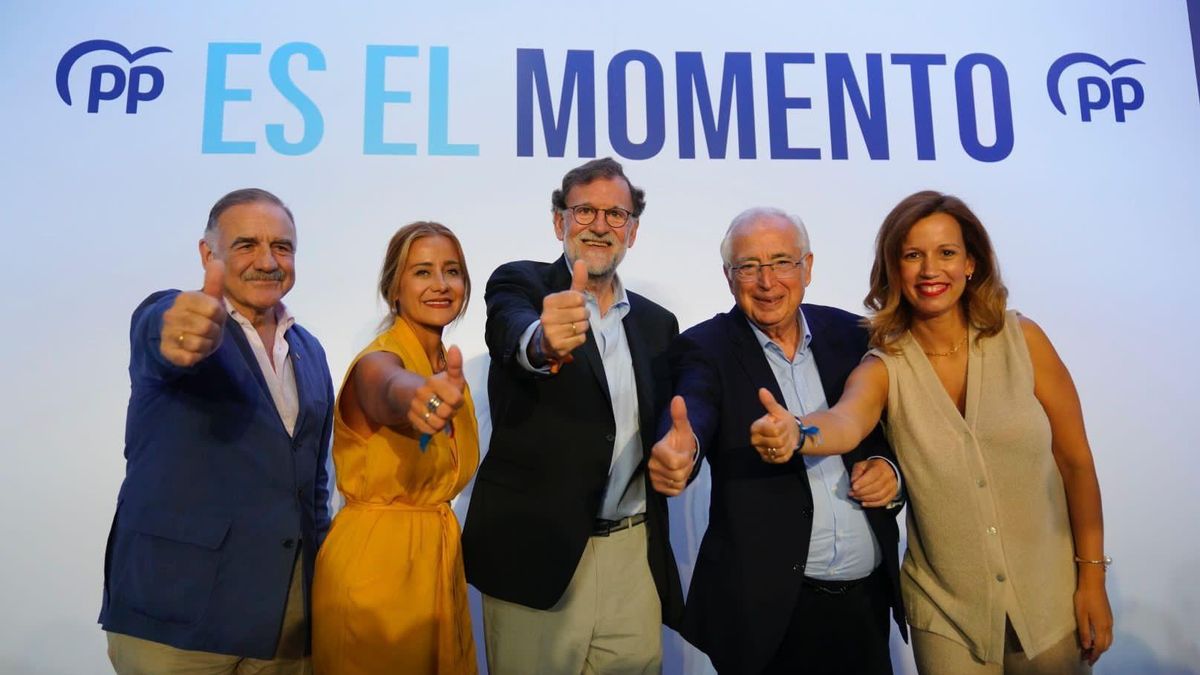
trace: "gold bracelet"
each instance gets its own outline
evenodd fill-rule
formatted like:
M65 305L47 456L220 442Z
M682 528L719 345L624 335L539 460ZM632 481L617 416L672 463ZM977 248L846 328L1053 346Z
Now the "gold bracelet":
M1102 565L1106 571L1109 566L1113 564L1113 559L1108 555L1103 555L1101 559L1097 560L1091 560L1082 558L1078 556L1073 557L1076 563Z

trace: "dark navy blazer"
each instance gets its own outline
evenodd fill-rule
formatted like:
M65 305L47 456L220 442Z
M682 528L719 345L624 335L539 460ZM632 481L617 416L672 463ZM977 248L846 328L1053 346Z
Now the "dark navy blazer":
M709 525L702 541L688 593L681 632L686 639L706 653L720 673L759 673L777 652L795 610L808 553L814 505L802 455L796 454L786 465L765 464L751 445L749 427L765 413L756 391L765 386L779 402L785 399L744 313L736 307L684 331L669 352L675 393L685 398L689 420L711 469L712 482ZM811 348L828 402L832 406L840 397L847 378L867 350L867 335L857 316L836 308L803 304L802 311L812 334ZM901 631L905 635L898 577L898 529L894 510L871 508L864 511L881 551L890 589L886 600ZM848 472L854 463L878 455L895 462L894 455L878 427L856 449L842 456ZM660 437L670 426L669 412L660 419Z
M270 659L275 653L298 546L302 550L306 607L316 552L329 525L326 463L331 435L333 393L325 353L315 338L297 324L286 332L299 395L299 412L293 436L288 436L242 328L232 320L225 322L222 343L212 355L190 368L177 367L161 357L159 343L163 312L170 307L179 291L161 291L150 296L134 312L131 325L130 396L126 427L126 474L119 496L106 551L104 596L99 620L104 629L186 649Z

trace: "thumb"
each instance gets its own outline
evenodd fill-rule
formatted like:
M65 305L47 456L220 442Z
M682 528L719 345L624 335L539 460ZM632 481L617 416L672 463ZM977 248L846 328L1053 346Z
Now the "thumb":
M213 258L208 261L205 265L205 275L202 293L219 300L222 296L224 283L225 267L223 261Z
M463 381L463 359L461 351L457 346L452 346L447 350L446 357L446 374L449 379L457 385Z
M760 401L768 413L774 415L791 416L783 406L779 404L769 390L765 388L759 388L759 397Z
M685 400L680 396L676 395L672 399L670 406L670 410L672 421L672 430L690 437L692 433L690 422L687 416L687 410Z
M851 484L864 474L867 467L867 461L861 461L853 464L850 478Z
M573 265L573 277L570 290L581 293L586 290L588 279L588 273L586 264L582 259L577 259Z

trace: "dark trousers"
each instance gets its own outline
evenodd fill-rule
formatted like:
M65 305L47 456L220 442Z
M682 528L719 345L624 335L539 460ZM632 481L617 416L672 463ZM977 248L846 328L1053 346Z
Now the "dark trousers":
M805 580L782 645L763 673L773 675L795 674L812 675L892 675L888 644L890 631L889 583L881 567L863 580L846 584Z

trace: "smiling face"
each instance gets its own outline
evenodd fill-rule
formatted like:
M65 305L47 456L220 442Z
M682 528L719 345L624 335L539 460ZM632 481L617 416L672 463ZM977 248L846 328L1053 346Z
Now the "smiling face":
M440 333L442 328L450 323L459 315L465 295L464 265L457 248L448 237L437 235L419 237L412 241L403 268L396 277L397 287L393 295L398 313L410 326L423 328Z
M763 216L737 228L731 236L729 266L735 267L751 263L762 265L786 261L803 261L795 276L782 279L773 268L761 268L753 280L741 280L730 268L725 270L730 289L738 306L752 322L769 335L779 330L789 330L797 325L797 313L807 287L811 280L812 254L801 249L797 228L785 219L775 216Z
M558 210L554 211L554 225L556 236L564 245L564 252L568 263L573 265L575 260L582 259L586 264L590 278L611 277L625 255L626 249L632 247L636 238L638 219L632 216L622 228L613 228L609 226L603 213L598 213L596 218L588 225L581 225L576 222L573 213L568 209L582 205L590 205L602 211L616 206L629 212L633 212L633 201L627 181L619 178L603 178L571 187L566 196L567 211Z
M968 277L974 273L975 261L968 253L958 221L947 213L938 212L917 221L905 237L899 252L899 270L903 297L911 305L915 317L925 319L936 317L951 312L962 313L961 299L965 291Z
M212 258L221 259L225 263L224 294L239 313L252 320L273 310L295 283L294 257L296 244L295 228L289 216L280 206L264 201L256 201L232 206L221 213L217 221L216 231L201 241L201 251L203 262Z

